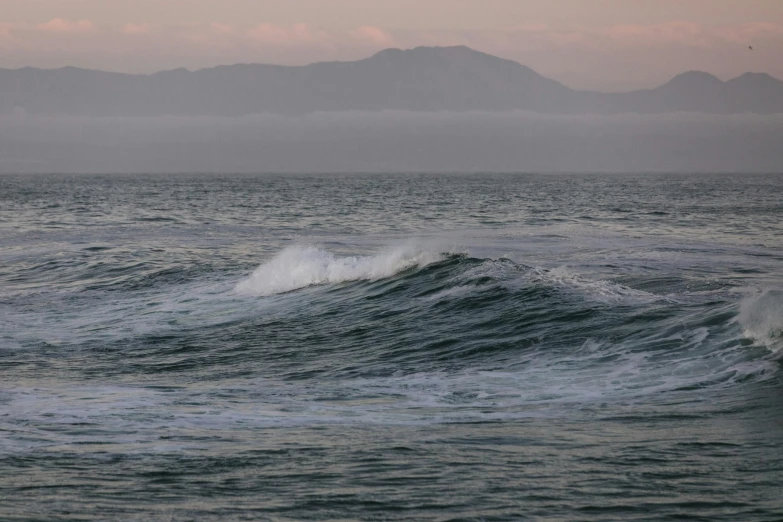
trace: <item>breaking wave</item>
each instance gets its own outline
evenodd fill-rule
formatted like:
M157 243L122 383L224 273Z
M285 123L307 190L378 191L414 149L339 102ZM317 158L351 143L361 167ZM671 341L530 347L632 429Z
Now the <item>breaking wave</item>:
M240 293L264 296L287 292L315 285L363 280L373 281L389 277L407 269L424 266L445 259L443 254L413 246L406 246L390 249L373 256L364 256L338 257L323 249L313 246L293 246L283 250L273 258L256 269L251 276L236 285L236 291Z
M340 257L320 247L296 245L285 249L260 266L247 278L236 284L235 289L239 294L265 296L289 292L311 286L358 281L376 281L390 277L410 269L422 268L451 259L465 261L465 266L448 281L448 288L437 293L438 297L463 294L488 283L507 284L514 282L525 284L539 284L579 292L592 300L607 302L641 301L646 302L667 299L661 296L602 279L591 279L566 266L551 268L531 267L505 259L478 259L451 252L442 252L411 245L386 249L374 255Z

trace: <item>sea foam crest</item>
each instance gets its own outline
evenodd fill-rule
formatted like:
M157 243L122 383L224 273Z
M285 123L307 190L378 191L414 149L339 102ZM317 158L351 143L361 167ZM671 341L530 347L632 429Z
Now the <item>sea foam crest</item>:
M312 246L293 246L285 249L273 258L256 269L251 276L236 285L236 292L262 296L278 294L315 285L364 280L377 280L389 277L409 268L425 266L444 259L442 254L412 246L405 246L387 250L372 256L337 257L324 249Z
M775 289L768 289L760 294L746 299L741 303L738 320L745 330L745 334L783 352L783 290Z

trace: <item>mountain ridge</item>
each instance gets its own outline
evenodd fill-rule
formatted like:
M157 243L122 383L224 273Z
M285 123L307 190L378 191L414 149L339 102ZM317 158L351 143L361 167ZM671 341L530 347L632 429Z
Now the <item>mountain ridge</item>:
M405 110L426 112L483 110L488 111L528 110L534 112L560 114L663 113L669 112L746 113L783 113L783 81L765 73L747 73L725 81L703 71L686 71L655 88L616 93L573 89L522 64L463 46L443 47L421 47L410 49L384 49L368 57L354 61L318 62L302 66L288 66L268 64L233 64L193 70L178 68L147 74L134 74L86 69L69 66L56 69L21 68L0 70L0 113L21 112L31 114L75 114L100 116L199 115L230 116L264 113L303 114L311 112Z

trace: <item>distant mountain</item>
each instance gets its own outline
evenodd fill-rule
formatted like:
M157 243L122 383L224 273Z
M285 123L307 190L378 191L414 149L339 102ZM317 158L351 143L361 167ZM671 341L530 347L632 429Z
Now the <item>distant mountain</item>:
M70 67L52 70L28 68L14 70L0 69L0 113L138 116L165 115L198 116L233 116L264 113L303 114L318 111L493 111L526 110L542 113L576 114L581 113L659 113L683 111L715 113L783 113L783 82L765 74L746 74L726 82L704 72L685 72L659 88L623 93L604 93L573 90L518 63L459 46L455 47L420 47L409 50L387 49L365 59L353 62L327 62L298 67L252 64L242 64L191 71L179 69L148 75L135 75L87 70Z

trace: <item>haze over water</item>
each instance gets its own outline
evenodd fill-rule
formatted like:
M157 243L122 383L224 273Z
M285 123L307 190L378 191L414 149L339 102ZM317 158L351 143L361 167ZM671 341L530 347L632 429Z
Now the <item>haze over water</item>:
M351 175L0 175L0 515L6 520L668 520L774 521L782 517L783 451L783 285L783 175L501 174L421 174Z

